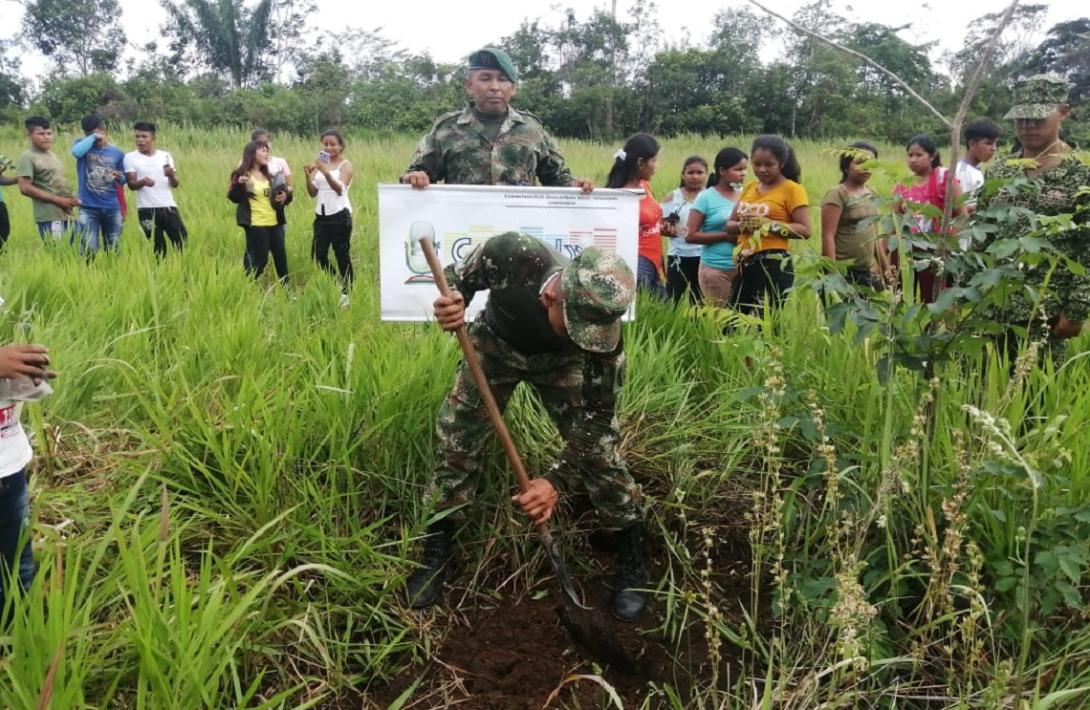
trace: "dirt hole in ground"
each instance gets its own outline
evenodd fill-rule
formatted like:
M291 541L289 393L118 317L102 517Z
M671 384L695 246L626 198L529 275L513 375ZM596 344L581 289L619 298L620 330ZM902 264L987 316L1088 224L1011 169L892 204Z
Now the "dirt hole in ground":
M436 708L459 706L466 708L536 710L542 709L553 693L560 687L549 707L613 708L607 689L590 678L564 683L572 674L597 675L617 693L625 708L637 708L657 692L651 684L673 686L684 699L694 683L706 684L710 673L702 624L692 623L675 643L659 632L663 609L655 602L638 623L612 622L619 641L636 660L642 673L635 677L596 666L577 648L556 615L554 600L522 598L489 606L464 606L451 614L430 661L385 685L366 690L363 708L386 708L416 682L420 681L403 708ZM730 678L737 669L737 650L723 645L720 678ZM601 595L587 601L608 615L608 594L600 583ZM648 707L666 707L666 696L652 697Z

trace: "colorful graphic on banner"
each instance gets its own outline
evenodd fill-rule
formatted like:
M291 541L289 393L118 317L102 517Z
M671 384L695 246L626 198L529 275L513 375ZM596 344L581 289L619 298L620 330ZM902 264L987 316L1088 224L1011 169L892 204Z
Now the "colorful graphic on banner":
M635 273L638 233L638 202L643 193L620 190L596 190L588 196L573 188L465 186L432 186L421 192L402 185L379 185L381 310L382 320L428 320L437 291L418 239L423 235L431 234L442 263L458 263L475 245L503 232L516 231L535 237L570 259L586 248L594 246L620 253ZM467 310L472 315L482 308L486 297L480 293Z

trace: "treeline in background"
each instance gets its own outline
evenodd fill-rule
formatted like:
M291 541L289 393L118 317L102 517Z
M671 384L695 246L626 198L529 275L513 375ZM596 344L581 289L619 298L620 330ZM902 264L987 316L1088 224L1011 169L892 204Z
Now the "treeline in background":
M330 125L373 131L424 131L438 114L463 104L462 67L403 49L376 29L321 33L312 24L318 8L313 0L162 0L169 13L160 41L143 46L136 59L122 60L124 18L117 0L28 0L19 46L40 50L55 68L37 87L22 79L15 59L0 62L0 112L11 120L31 110L70 123L92 110L115 122L154 119L204 126L262 125L279 132L310 133ZM550 17L524 21L514 33L494 40L512 56L522 75L515 105L533 111L559 136L608 141L641 129L665 136L690 133L711 135L770 132L809 138L865 136L899 142L918 132L942 133L937 120L880 71L745 7L722 10L708 27L692 28L685 41L663 42L688 24L682 5L660 14L653 3L637 0L623 16L601 10L582 20L571 10L553 10ZM892 70L943 112L952 115L966 75L994 31L999 13L981 16L966 28L962 49L944 54L938 65L929 58L930 44L914 45L899 36L904 27L854 22L831 11L829 0L816 0L794 15L795 22L870 57ZM1000 39L997 60L989 67L971 113L999 118L1008 109L1010 85L1019 77L1051 70L1073 81L1075 105L1090 88L1090 17L1063 22L1044 30L1046 4L1026 4ZM1090 120L1077 109L1064 137L1077 144L1090 144Z

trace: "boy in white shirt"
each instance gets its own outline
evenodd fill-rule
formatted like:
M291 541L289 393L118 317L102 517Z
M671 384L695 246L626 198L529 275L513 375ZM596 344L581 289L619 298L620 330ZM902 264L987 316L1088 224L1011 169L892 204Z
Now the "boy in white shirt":
M124 170L129 188L137 193L138 219L146 237L150 239L154 236L154 251L158 257L166 256L167 248L166 237L179 250L183 248L188 235L171 190L179 186L174 159L169 152L156 150L156 126L148 122L139 122L134 125L134 136L137 150L126 154L124 158Z
M33 455L30 443L20 421L22 402L38 399L52 392L46 381L57 375L49 369L50 360L47 349L39 345L10 345L0 347L0 621L4 616L8 586L16 584L26 590L34 576L36 569L29 541L23 541L24 531L28 526L30 516L27 469Z
M966 125L963 132L966 149L965 155L959 160L956 169L956 175L963 192L967 197L966 206L970 215L975 209L975 193L984 185L984 173L979 166L991 160L997 150L997 142L1001 134L1001 128L987 117L973 121Z

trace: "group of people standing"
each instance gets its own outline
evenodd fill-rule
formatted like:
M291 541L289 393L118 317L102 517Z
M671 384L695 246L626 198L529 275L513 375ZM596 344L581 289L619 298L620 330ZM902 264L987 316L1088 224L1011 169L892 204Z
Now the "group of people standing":
M641 287L656 295L682 300L687 291L694 302L702 299L716 306L729 306L744 312L755 312L767 305L778 306L793 283L793 271L787 259L789 240L809 238L811 231L808 197L800 183L801 170L792 147L778 135L761 135L753 142L749 154L736 147L723 148L715 157L710 174L706 159L693 155L684 162L679 187L665 196L660 204L654 197L649 181L657 168L659 145L652 135L641 133L631 136L615 155L607 186L643 189L639 213L638 281ZM663 236L671 238L664 265ZM746 172L751 166L756 179L745 183Z
M447 268L454 295L435 300L435 319L448 331L464 325L465 306L475 293L490 288L484 313L470 327L470 336L484 354L484 374L504 405L517 383L527 382L540 392L566 443L559 461L514 499L537 523L549 519L562 492L587 494L604 526L615 531L616 561L611 609L618 619L633 620L646 608L641 495L619 452L615 406L624 378L624 345L618 329L607 338L585 340L587 321L612 329L637 286L657 295L697 299L750 312L780 305L794 281L789 242L812 236L810 202L800 182L801 168L792 148L781 136L762 135L745 151L735 146L722 149L711 163L696 155L684 160L679 186L657 202L649 184L658 166L659 144L652 135L641 133L630 137L614 155L606 187L640 190L638 267L634 275L622 261L604 262L592 247L570 263L524 235L502 234L474 248L462 264ZM435 182L483 185L591 186L571 175L551 138L534 115L508 106L517 89L517 72L505 52L487 48L471 54L465 86L473 105L440 117L421 143L401 181L421 190ZM437 604L450 569L455 535L476 492L487 428L482 401L463 364L437 420L441 462L428 489L427 502L433 510L417 568L406 581L409 603L417 609ZM1010 114L1021 145L1013 157L1033 160L1036 168L1006 164L988 174L1022 173L1033 182L979 198L980 203L1028 205L1042 215L1074 210L1090 172L1059 138L1060 125L1068 113L1066 81L1048 75L1020 82ZM880 234L878 196L868 183L878 150L867 142L855 142L839 158L841 178L821 199L822 255L846 263L848 279L875 290L894 287L896 263ZM896 188L893 208L922 245L939 226L927 205L942 206L948 184L933 139L920 135L906 143L906 163L915 177ZM980 166L993 156L1000 129L991 121L977 121L966 128L967 152L953 184L956 216L985 206L961 195L978 190L983 182ZM1071 337L1090 312L1090 280L1061 266L1064 291L1046 306L1051 337ZM1065 233L1054 246L1072 260L1090 266L1085 227ZM913 263L914 285L923 300L932 300L941 289L942 274ZM1025 326L1033 316L1013 308L1010 324ZM999 232L1026 228L1024 219L1001 225ZM1037 286L1043 274L1030 270L1026 283Z
M75 159L79 191L73 191L64 176L64 166L52 150L55 138L49 119L33 115L24 122L30 145L15 163L0 155L0 185L18 185L20 192L32 200L34 221L42 241L78 243L80 253L89 257L102 250L118 251L127 207L125 188L135 192L139 224L158 257L166 256L169 246L182 250L189 235L172 192L181 185L174 155L157 147L156 125L139 121L132 126L136 150L126 153L112 144L106 127L100 117L90 114L80 121L84 136L73 143L70 152ZM232 173L227 195L236 205L236 222L245 232L244 269L258 278L264 271L271 255L278 276L285 281L288 275L284 207L291 202L294 189L293 176L287 161L271 154L271 134L265 129L254 130L237 169ZM353 210L347 193L355 172L344 154L345 141L339 131L329 129L320 135L321 147L314 162L304 166L307 193L316 200L312 253L321 268L333 272L328 253L332 250L342 285L341 305L346 307L353 276L350 249ZM0 250L10 235L10 218L0 190Z
M227 196L236 206L236 223L243 229L245 236L244 268L256 278L263 274L271 256L278 278L283 282L289 277L285 233L286 218L285 207L292 202L294 194L294 178L287 160L271 154L271 134L263 129L256 129L244 150L238 167L232 172ZM333 274L328 252L333 251L342 286L340 304L345 308L349 302L348 294L353 278L350 248L353 225L351 201L348 194L355 170L344 154L345 141L340 131L329 129L320 134L321 148L314 161L303 166L308 196L316 200L312 242L312 255L321 268Z
M536 523L550 520L562 492L584 492L604 528L614 531L615 568L610 609L619 620L636 619L647 607L642 492L621 457L616 405L625 380L626 356L619 320L641 287L749 311L778 306L793 283L789 242L811 237L810 206L793 149L781 136L762 135L746 151L724 147L710 164L697 155L684 161L679 186L658 203L649 186L658 164L659 145L651 134L630 137L613 158L607 186L645 191L639 207L639 265L635 275L622 258L591 246L570 261L534 238L515 233L501 234L475 246L461 263L446 268L453 294L435 299L435 320L449 332L465 326L465 307L478 292L489 291L484 311L468 328L486 378L502 409L523 381L536 389L565 442L560 458L513 499ZM573 177L551 136L533 114L509 106L517 91L518 71L503 51L486 47L470 55L464 87L473 104L439 117L413 156L400 181L419 190L437 182L478 185L545 185L593 189L590 180ZM45 118L27 120L32 146L19 160L16 179L22 192L34 200L36 221L43 240L79 233L86 251L103 244L117 248L116 188L123 183L148 199L138 202L142 226L182 246L186 231L169 194L180 183L171 155L156 151L152 124L136 124L137 151L126 156L111 146L101 122L84 120L85 137L72 148L80 163L80 198L72 195L50 150L54 138ZM481 394L463 362L435 423L441 452L426 495L431 515L417 568L407 579L408 603L416 609L437 604L450 571L455 537L475 497L489 431ZM1058 135L1068 111L1066 82L1046 75L1020 83L1012 111L1022 162L998 165L988 175L1026 178L1032 182L959 203L957 210L985 209L986 204L1016 204L1047 216L1075 210L1090 173ZM34 562L17 548L27 512L25 470L31 454L19 421L19 399L41 395L41 384L52 377L48 352L38 345L0 347L0 381L21 380L26 396L0 392L0 545L5 572L18 564L18 580L26 584ZM849 278L873 288L885 288L891 267L879 234L868 163L879 151L858 141L840 159L841 180L821 201L823 255L850 263ZM269 133L256 130L231 178L228 194L246 236L245 268L259 277L271 256L281 280L289 275L284 244L285 206L293 200L294 184L287 162L272 155ZM349 244L352 222L348 191L353 175L341 134L331 130L322 134L322 151L305 168L307 193L315 199L314 257L327 269L332 248L345 291L352 278ZM933 140L918 135L908 142L906 160L916 180L897 187L895 208L922 232L934 231L933 217L918 221L918 205L942 203L946 183ZM1051 337L1072 337L1090 314L1090 279L1063 265L1049 272L1051 296L1044 306ZM954 191L979 189L979 165L992 156L999 130L980 122L969 127L967 160ZM1053 247L1070 260L1090 267L1085 226L1056 236ZM1036 320L1035 307L1020 294L1010 312L1010 323L1024 326ZM917 287L925 299L935 296L938 281L917 271ZM1025 230L1025 220L1009 219L998 232ZM1027 285L1037 286L1046 275L1027 271ZM79 226L72 226L72 209L83 204Z
M166 254L168 240L179 249L184 245L187 233L171 191L179 185L174 158L170 153L156 149L156 125L140 121L133 126L136 150L125 153L111 143L106 126L98 116L88 115L80 121L84 135L71 146L70 153L76 160L78 191L74 193L65 177L63 165L52 151L55 137L49 120L40 116L29 117L24 122L30 145L14 165L0 159L0 185L17 185L21 193L32 200L34 220L40 237L44 242L78 242L80 253L90 257L102 249L119 250L123 220L127 216L126 187L137 193L138 220L147 238L154 239L155 253ZM0 195L0 249L6 242L11 230L7 210Z

